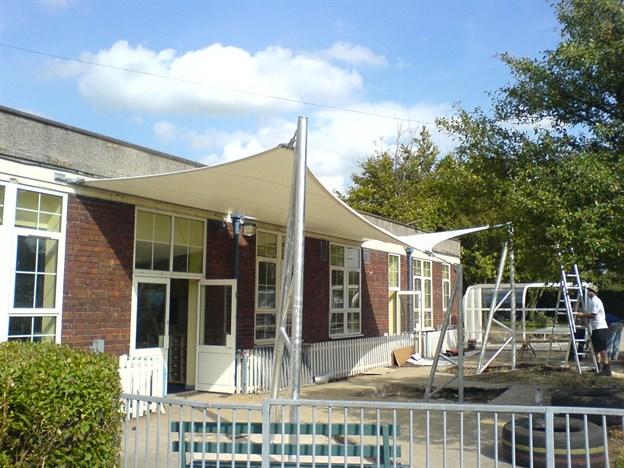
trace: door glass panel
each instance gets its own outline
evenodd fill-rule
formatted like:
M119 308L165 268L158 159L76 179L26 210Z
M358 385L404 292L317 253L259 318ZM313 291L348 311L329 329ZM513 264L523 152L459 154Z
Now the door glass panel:
M167 284L138 283L137 292L137 310L136 347L138 349L163 347L162 338L165 334L166 314Z
M232 287L227 285L208 285L203 287L204 294L200 320L200 332L199 345L214 346L226 346L226 336L231 334L231 315Z

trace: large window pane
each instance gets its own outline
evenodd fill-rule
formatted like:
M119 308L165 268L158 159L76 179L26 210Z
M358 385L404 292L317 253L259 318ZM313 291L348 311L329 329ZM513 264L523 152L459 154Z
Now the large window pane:
M165 333L165 327L167 291L167 284L138 283L137 292L137 318L135 344L137 349L160 347L162 344L160 339Z
M192 273L201 273L203 270L202 265L203 267L203 247L189 247L189 264L188 271Z
M25 316L13 316L9 318L9 324L8 337L9 341L54 341L56 336L56 317L48 316L41 317Z
M352 269L359 269L360 265L360 249L348 248L347 251L347 255L346 264L347 268Z
M258 313L256 316L256 339L260 340L273 339L275 338L276 325L275 322L275 314L269 313Z
M162 271L170 271L171 243L171 217L166 215L141 211L139 210L136 217L135 268Z
M284 237L278 234L264 231L256 231L256 266L257 270L256 281L256 303L255 336L257 340L270 340L275 339L276 327L276 315L279 298L279 270L283 255Z
M154 226L153 237L155 242L163 243L169 245L171 238L171 217L166 215L158 214L154 214Z
M351 312L347 314L347 333L358 333L360 330L360 313L358 312Z
M138 211L136 217L136 236L137 240L153 241L153 213L142 211Z
M53 232L61 232L62 201L62 197L54 195L35 192L24 190L17 190L17 196L16 219L15 226Z
M414 327L433 328L433 317L432 304L433 300L432 287L432 262L428 261L413 259L413 278L414 290L421 292L421 299L419 304L414 303Z
M395 289L400 287L399 281L400 275L399 276L400 261L400 257L397 255L389 255L388 260L388 278L389 288Z
M332 266L340 267L344 266L344 247L335 245L331 245L330 252L330 262Z
M153 246L153 258L152 269L159 271L170 271L170 244L163 244L155 243Z
M360 262L361 252L360 248L347 247L331 244L330 249L330 335L356 334L360 332L361 322L360 309L361 305L360 290Z
M18 236L16 267L16 280L14 298L14 308L54 308L56 295L56 278L58 259L58 240L22 236Z
M270 233L262 231L257 231L257 257L273 258L277 258L277 235L273 233Z
M152 242L136 240L135 259L135 268L140 269L152 269Z
M173 271L182 272L188 272L188 247L185 245L174 245L173 250Z
M333 335L343 334L344 332L343 317L343 313L332 313L330 317L330 334Z
M272 309L276 308L276 294L277 266L275 263L265 262L259 262L258 267L258 280L257 293L258 291L257 306L260 309Z
M203 243L203 223L198 221L176 217L174 221L174 242L173 271L181 272L202 273Z
M227 335L231 334L231 302L232 290L231 286L223 286L219 285L209 286L202 286L203 295L202 297L203 303L200 311L199 344L201 345L226 346Z

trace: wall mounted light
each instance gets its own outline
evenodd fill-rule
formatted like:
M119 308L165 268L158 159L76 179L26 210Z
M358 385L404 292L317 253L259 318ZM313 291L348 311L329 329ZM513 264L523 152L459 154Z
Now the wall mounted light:
M249 237L250 236L255 236L256 234L256 225L254 224L248 223L244 223L242 227L243 236Z

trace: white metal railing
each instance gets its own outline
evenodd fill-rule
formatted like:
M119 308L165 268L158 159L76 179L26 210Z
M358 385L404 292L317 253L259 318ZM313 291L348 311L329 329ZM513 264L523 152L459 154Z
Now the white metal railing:
M376 368L390 366L392 362L392 352L396 349L413 346L414 340L408 333L403 335L348 339L309 344L303 344L303 366L301 376L301 385L311 385L315 377L324 376L329 380L347 377L364 373ZM245 393L252 392L263 392L269 390L273 361L273 346L258 346L249 350L244 350L239 353L237 361L237 392ZM282 365L282 383L287 381L289 370L289 358L286 352Z
M151 397L163 397L166 393L167 372L165 366L165 359L161 356L139 357L133 357L126 355L122 355L119 359L119 371L123 393ZM157 409L155 405L148 406L139 400L132 402L132 406L128 410L135 418L142 415L149 410L154 411Z
M266 399L261 403L209 403L178 399L152 398L122 395L127 407L132 406L132 401L162 405L164 413L149 414L137 419L127 416L123 430L121 466L125 468L162 468L186 466L191 460L208 459L212 455L189 449L189 458L183 460L173 448L182 436L187 440L201 441L200 429L193 429L185 435L171 430L173 422L188 421L194 423L211 422L217 429L208 440L225 444L235 441L239 447L254 443L266 447L277 439L289 444L310 443L297 438L286 438L280 431L283 423L320 425L349 423L358 426L392 426L391 445L400 448L400 454L390 460L389 467L416 467L492 467L527 466L532 458L535 466L553 467L558 466L618 466L623 456L618 452L624 421L624 409L614 409L538 406L406 402L400 398L385 398L383 402L375 401L302 400ZM371 444L363 436L335 434L335 437L317 437L314 443L325 446ZM265 452L254 455L242 450L236 466L251 466L252 460L269 467L269 455ZM209 466L234 466L231 455L223 448ZM264 428L258 439L252 441L244 427L250 423L262 423ZM371 460L360 458L350 461L357 466L370 466ZM281 415L280 423L268 430L272 415ZM236 422L243 432L230 433L226 428ZM344 466L344 460L332 460L332 466ZM273 466L280 466L280 455L276 455ZM200 468L201 462L197 461L191 466Z

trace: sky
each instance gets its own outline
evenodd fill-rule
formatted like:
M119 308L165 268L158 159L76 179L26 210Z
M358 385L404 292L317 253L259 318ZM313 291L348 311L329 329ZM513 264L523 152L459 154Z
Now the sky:
M435 118L454 115L456 108L489 110L492 92L511 81L508 69L497 56L502 53L535 58L555 48L561 37L554 9L548 0L447 0L323 1L99 0L0 0L0 104L110 137L212 166L249 156L287 142L294 136L299 116L307 118L307 164L329 190L346 191L359 162L426 126L443 155L452 149L457 140L435 128Z

